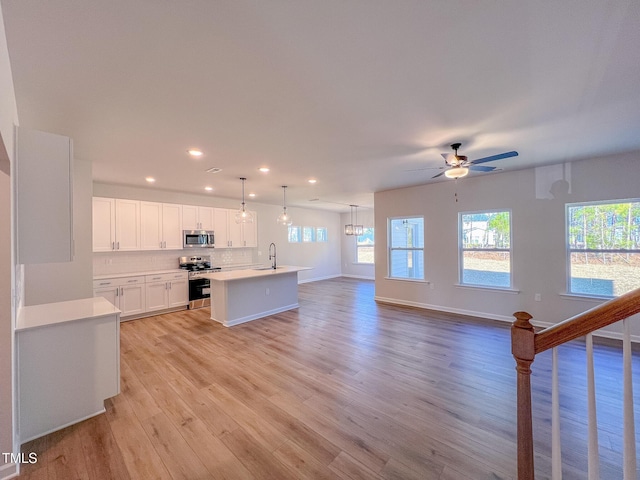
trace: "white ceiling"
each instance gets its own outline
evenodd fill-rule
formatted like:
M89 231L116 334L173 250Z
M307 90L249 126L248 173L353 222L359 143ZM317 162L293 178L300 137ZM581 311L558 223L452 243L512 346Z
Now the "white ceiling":
M517 149L520 156L488 164L507 170L561 162L640 149L640 3L636 0L441 1L413 0L226 0L175 1L159 0L1 0L21 125L73 137L76 158L92 162L95 181L146 187L145 176L156 177L155 188L203 194L205 184L214 187L212 195L240 199L240 176L247 176L246 190L256 192L255 202L279 204L282 200L281 185L288 185L287 204L346 211L348 204L372 206L375 191L429 182L439 170L414 170L440 166L451 142L463 142L460 153L472 159ZM185 153L188 147L200 147L206 155L195 161ZM263 164L272 168L267 175L256 171ZM212 166L223 170L216 174L203 173ZM311 176L319 180L314 187L306 182Z

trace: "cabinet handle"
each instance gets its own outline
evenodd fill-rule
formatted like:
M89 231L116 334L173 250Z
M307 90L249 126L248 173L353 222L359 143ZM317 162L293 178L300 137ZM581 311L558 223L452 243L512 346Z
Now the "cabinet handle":
M119 296L119 292L120 288L116 288L116 295L114 296L118 297Z
M136 279L132 280L128 280L127 283L137 283L138 280L134 280Z
M109 282L101 282L100 285L108 285L111 283Z
M122 296L124 295L124 291L123 287L120 287L120 295Z
M117 250L119 250L120 249L119 242L120 241L116 242L117 246Z

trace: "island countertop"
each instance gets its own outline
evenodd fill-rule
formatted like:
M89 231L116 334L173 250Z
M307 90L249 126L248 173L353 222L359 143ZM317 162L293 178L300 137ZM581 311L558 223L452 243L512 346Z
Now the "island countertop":
M282 265L284 266L279 266L275 269L265 267L250 269L216 272L205 274L201 274L199 278L207 278L213 281L219 281L221 282L248 279L253 278L266 277L272 275L277 275L302 271L311 269L311 267L296 266Z

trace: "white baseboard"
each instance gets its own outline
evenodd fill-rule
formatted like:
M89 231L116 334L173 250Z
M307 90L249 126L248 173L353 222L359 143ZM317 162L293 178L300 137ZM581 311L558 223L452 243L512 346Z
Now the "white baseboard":
M308 279L298 281L298 284L308 283L318 281L331 279L340 277L342 275L340 274L335 274L337 275L332 275L320 277L316 277Z
M293 304L281 307L263 312L239 318L229 321L222 321L215 318L210 319L222 324L226 327L229 327L255 320L286 311L294 309L299 307L298 303Z
M375 296L374 300L379 302L403 306L407 306L438 311L463 315L487 319L502 321L511 323L515 320L514 317L499 315L494 314L447 307L417 302L406 301L390 298Z
M480 318L501 321L509 323L513 323L516 319L512 316L507 316L466 310L416 302L407 301L390 298L375 296L374 300L379 302L402 306L407 306L437 311L451 313ZM593 336L618 340L622 340L623 336L621 333L600 330L593 332ZM546 322L533 321L531 322L535 327L544 328L553 326L554 324ZM640 343L640 335L631 335L631 342L636 343Z
M19 468L17 464L13 463L8 463L0 467L0 480L6 480L17 477L19 474Z
M350 278L365 280L375 280L375 277L359 275L345 274L340 275L343 277Z

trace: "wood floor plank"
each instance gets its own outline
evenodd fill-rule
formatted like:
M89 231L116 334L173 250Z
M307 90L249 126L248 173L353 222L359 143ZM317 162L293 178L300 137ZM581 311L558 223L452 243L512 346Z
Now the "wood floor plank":
M509 324L439 312L374 303L374 282L340 278L299 285L299 308L229 328L210 320L208 309L188 310L121 323L121 394L104 402L107 413L22 445L22 453L37 452L38 464L23 465L20 477L33 480L72 479L230 479L384 479L393 480L508 479L516 477L515 363L511 355ZM565 478L586 478L586 380L584 362L584 343L577 341L561 347L561 416ZM594 345L598 396L602 476L608 480L622 479L621 350L619 343L610 341ZM543 353L533 362L532 386L536 479L549 478L551 444L550 417L550 355ZM640 346L633 351L634 381L640 381ZM640 411L640 389L635 390L636 408Z

